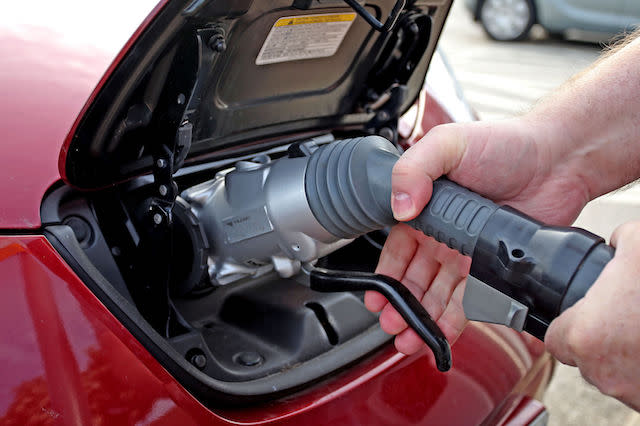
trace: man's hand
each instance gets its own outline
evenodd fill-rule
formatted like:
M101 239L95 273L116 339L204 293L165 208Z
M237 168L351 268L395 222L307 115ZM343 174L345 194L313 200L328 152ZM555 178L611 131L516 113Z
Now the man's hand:
M436 127L414 146L407 150L394 167L392 205L396 218L401 221L413 219L426 205L432 193L432 181L445 174L452 180L501 204L508 204L540 220L553 224L570 224L590 198L582 180L561 164L554 164L550 150L542 141L544 126L533 126L524 118L491 123L450 124ZM376 272L390 276L404 283L439 324L452 344L459 335L466 323L461 304L465 280L471 260L401 223L393 228L383 250ZM364 300L368 309L375 312L382 311L379 322L386 332L397 335L395 345L400 352L411 354L420 349L423 343L382 295L368 291Z
M636 410L640 410L640 363L638 359L640 352L640 286L638 280L640 276L640 222L632 222L619 227L612 236L611 242L616 248L615 256L607 265L598 279L583 298L552 322L545 336L546 348L562 363L578 367L586 380L598 387L601 392L619 399Z
M450 124L436 127L403 155L394 168L392 204L395 217L402 222L412 219L424 208L432 194L432 181L442 175L501 204L507 204L549 224L570 225L588 201L640 178L640 80L637 70L640 63L640 38L635 34L540 103L528 114L511 120L489 123ZM584 298L554 321L547 332L547 347L560 361L578 366L584 376L601 390L640 410L640 334L637 330L640 323L640 223L624 225L614 233L611 243L617 247L616 255ZM377 271L402 281L424 305L453 343L466 323L461 306L464 278L469 269L469 260L404 225L398 225L392 231L382 252ZM423 344L381 295L369 291L365 297L366 306L373 311L382 311L379 322L385 331L397 335L395 343L399 351L409 354L416 352Z

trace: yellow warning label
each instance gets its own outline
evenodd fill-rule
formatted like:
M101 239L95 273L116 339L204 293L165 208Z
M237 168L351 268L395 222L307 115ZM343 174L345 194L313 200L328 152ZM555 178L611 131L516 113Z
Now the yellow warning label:
M293 17L281 18L275 23L274 27L279 27L295 25L325 23L342 22L350 22L355 19L356 15L355 13L348 13L346 14L339 14L317 15Z
M328 14L288 16L277 19L271 28L255 61L256 65L264 65L292 61L315 59L333 56L338 50L356 17L356 13L335 13Z

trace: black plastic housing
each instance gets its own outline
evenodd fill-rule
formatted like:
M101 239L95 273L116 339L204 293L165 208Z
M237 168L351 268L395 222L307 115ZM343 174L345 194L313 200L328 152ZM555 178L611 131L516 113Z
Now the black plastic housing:
M360 17L354 20L338 50L332 56L261 65L256 65L256 58L274 23L281 17L315 14L355 13L342 1L314 3L312 10L299 9L292 0L201 1L176 0L167 3L138 38L99 91L83 116L63 153L60 173L68 183L83 189L102 188L150 171L158 144L174 148L178 161L200 161L214 151L245 149L259 141L263 150L287 134L343 129L348 130L395 125L394 120L412 105L423 85L425 75L451 1L423 0L412 1L401 14L392 32L379 33ZM371 0L365 8L377 16L388 16L397 0ZM392 89L395 95L385 102Z
M126 239L144 239L144 233L135 217L136 205L143 203L152 180L140 178L118 190L83 193L61 185L46 196L42 206L42 217L46 237L87 286L109 310L179 382L208 406L246 405L274 399L298 390L342 369L375 351L392 338L379 328L376 316L367 311L362 302L362 293L319 294L295 279L282 279L273 273L213 290L210 285L199 286L197 276L203 272L197 259L190 259L201 245L192 241L195 231L181 222L189 218L183 212L175 215L175 229L174 242L186 246L175 251L173 271L180 272L176 278L185 281L187 287L170 292L173 307L172 318L166 318L167 327L155 328L148 318L158 313L153 296L145 293L146 279L144 254ZM361 239L319 261L324 266L372 271L380 251ZM189 184L194 177L184 173L178 181Z
M551 321L585 295L614 254L614 249L606 244L601 237L579 228L547 226L516 210L506 206L500 208L489 218L478 239L472 259L471 275L527 306L529 310L524 330L542 340Z

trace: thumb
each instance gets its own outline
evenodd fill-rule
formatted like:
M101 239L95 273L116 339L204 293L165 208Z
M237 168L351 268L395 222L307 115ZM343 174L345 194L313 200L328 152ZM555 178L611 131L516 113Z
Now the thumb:
M406 221L415 218L424 208L431 196L433 180L454 170L460 162L466 150L467 144L464 130L465 124L447 124L435 127L422 139L404 153L394 166L392 174L392 207L395 218L400 221Z

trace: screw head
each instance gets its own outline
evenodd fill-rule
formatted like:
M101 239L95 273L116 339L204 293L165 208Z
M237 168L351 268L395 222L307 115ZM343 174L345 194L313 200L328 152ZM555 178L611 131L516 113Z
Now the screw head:
M252 351L248 351L239 353L235 356L236 362L244 366L250 367L260 365L263 361L263 357L259 353Z
M162 220L162 215L158 213L155 213L153 216L153 220L156 225L157 225L161 224L163 219Z
M225 51L227 47L226 42L224 38L221 34L214 34L208 41L208 46L214 51L219 53Z
M93 239L93 232L90 224L84 219L78 216L69 216L68 218L64 219L63 223L71 228L79 244L83 247L88 247L91 243Z
M205 355L201 353L196 353L191 357L190 362L196 367L201 370L205 368L207 363L207 360Z
M167 161L164 159L158 159L156 162L157 167L163 169L161 168L165 168L167 165Z
M159 191L160 195L164 196L167 195L168 189L166 185L160 185L158 189L159 189Z
M227 46L225 40L223 39L221 39L217 41L215 45L214 50L218 52L222 52L226 50Z
M376 117L379 121L384 122L388 121L390 119L390 115L387 111L383 110L382 110L377 113L377 117Z

